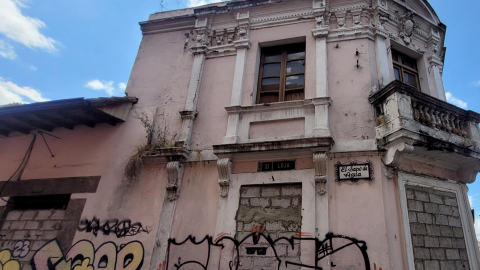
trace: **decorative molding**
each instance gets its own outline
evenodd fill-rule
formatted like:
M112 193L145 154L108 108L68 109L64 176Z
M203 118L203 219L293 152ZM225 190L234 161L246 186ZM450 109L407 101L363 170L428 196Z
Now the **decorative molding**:
M386 178L391 180L394 179L394 171L393 167L387 166L383 166L383 171L384 175Z
M412 153L414 150L414 146L411 144L405 142L401 142L399 143L394 145L388 148L387 152L385 156L384 163L385 165L394 166L399 166L402 160L404 155L407 154Z
M184 167L180 161L172 161L168 163L167 164L168 181L166 187L167 193L167 197L169 201L176 201L179 196L183 174Z
M406 11L399 19L400 19L399 25L400 27L400 31L399 35L403 40L406 45L410 45L412 41L411 36L415 33L418 26L416 22L414 17L414 13L410 11Z
M315 182L316 192L320 195L325 195L328 191L327 170L327 156L326 152L314 152L313 155L313 160L315 172Z
M230 184L230 180L232 163L230 159L231 158L219 158L217 161L217 167L219 178L218 183L220 187L220 195L225 198L228 194Z
M334 11L337 22L337 29L342 29L346 28L346 11L336 11L335 13Z

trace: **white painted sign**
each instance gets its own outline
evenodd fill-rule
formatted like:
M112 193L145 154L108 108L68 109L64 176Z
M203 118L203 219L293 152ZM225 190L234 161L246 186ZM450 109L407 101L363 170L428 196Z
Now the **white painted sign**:
M359 164L355 165L339 165L338 169L339 171L339 180L364 179L370 179L370 171L369 164L363 164L357 165Z

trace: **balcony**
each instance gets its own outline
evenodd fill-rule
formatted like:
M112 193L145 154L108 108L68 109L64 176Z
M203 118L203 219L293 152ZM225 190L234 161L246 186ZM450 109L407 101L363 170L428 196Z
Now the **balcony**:
M399 81L393 81L381 90L373 94L369 98L370 103L375 107L377 123L376 130L376 137L379 148L387 150L386 164L396 166L403 155L406 154L415 159L419 159L457 171L467 168L479 172L480 146L480 133L479 128L480 114L462 109L423 93L414 88ZM472 172L467 178L464 174L461 178L472 182L477 174Z

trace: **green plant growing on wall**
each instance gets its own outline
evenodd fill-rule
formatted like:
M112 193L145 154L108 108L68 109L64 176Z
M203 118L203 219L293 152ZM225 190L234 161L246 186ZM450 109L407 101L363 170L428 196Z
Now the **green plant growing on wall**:
M139 175L143 165L142 156L148 151L152 151L156 149L171 148L175 146L174 141L175 143L176 134L170 135L168 121L164 117L155 121L155 113L153 113L152 120L144 110L140 110L133 113L133 117L140 121L146 133L146 143L138 146L128 160L124 170L124 176L129 180L136 180Z

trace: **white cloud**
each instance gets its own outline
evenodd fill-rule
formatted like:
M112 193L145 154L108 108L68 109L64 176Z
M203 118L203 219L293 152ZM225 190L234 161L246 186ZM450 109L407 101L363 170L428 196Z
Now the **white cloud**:
M14 50L13 46L12 46L7 42L3 40L0 40L0 56L6 58L11 59L15 59L17 56Z
M194 7L208 4L218 2L222 2L218 0L189 0L188 3L188 7Z
M480 80L478 81L476 81L472 82L473 85L478 87L479 85L480 87Z
M40 29L46 27L45 23L39 19L26 16L22 14L21 9L26 7L23 0L0 0L0 32L10 39L23 44L29 48L38 48L43 49L49 52L54 52L58 50L55 45L59 43L51 38L40 33Z
M127 85L126 84L122 82L123 83L119 83L118 86L118 88L124 91L125 90Z
M114 89L113 84L115 83L112 81L101 81L97 79L89 81L85 85L85 87L90 88L94 90L101 91L103 90L104 91L111 96L113 95Z
M461 100L454 97L450 92L446 92L446 96L447 102L448 102L461 108L466 109L467 107L467 103Z
M27 98L34 102L38 102L49 101L49 99L43 98L41 94L38 90L28 87L22 87L10 81L7 81L0 76L0 105L8 104L14 102L22 103L26 103L29 101L25 101L24 98Z
M31 70L36 71L37 69L38 68L33 65L30 65L29 67Z

